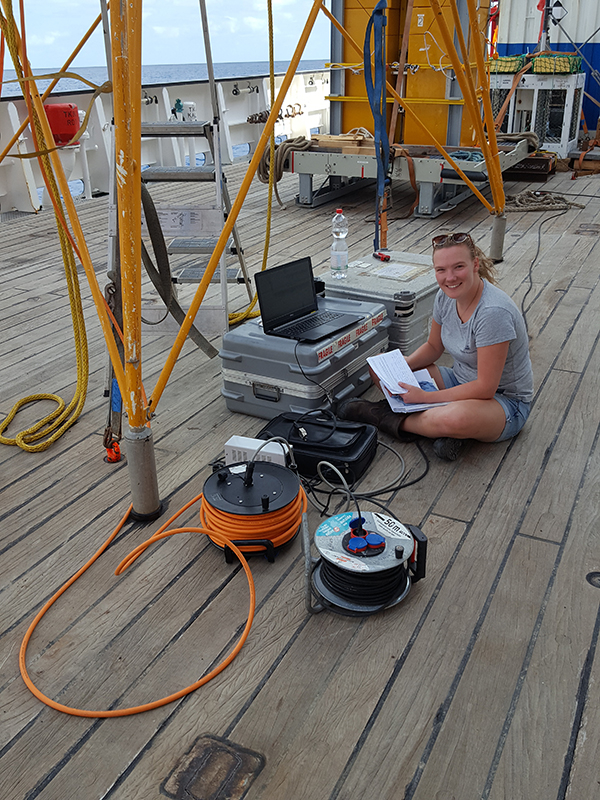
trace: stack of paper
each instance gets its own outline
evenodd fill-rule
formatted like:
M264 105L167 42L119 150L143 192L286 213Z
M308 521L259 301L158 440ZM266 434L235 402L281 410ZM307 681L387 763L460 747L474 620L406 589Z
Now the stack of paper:
M446 404L447 403L414 403L408 404L403 402L401 395L406 391L399 387L399 382L421 387L427 391L436 391L437 389L428 371L424 369L413 373L400 350L394 350L367 358L367 362L379 379L381 388L392 410L399 413L408 413L420 411Z

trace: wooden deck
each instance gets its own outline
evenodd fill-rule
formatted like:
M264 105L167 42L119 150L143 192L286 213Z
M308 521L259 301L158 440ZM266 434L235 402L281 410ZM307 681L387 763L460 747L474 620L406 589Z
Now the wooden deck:
M235 661L212 682L173 704L139 715L107 720L76 718L45 707L26 688L17 669L20 643L37 610L103 543L129 505L128 466L105 464L102 437L108 413L104 390L107 359L87 284L83 288L90 347L90 381L86 408L78 423L47 451L36 455L1 446L0 701L0 770L3 800L148 800L156 798L239 798L247 786L247 800L476 800L588 800L600 793L600 583L599 337L600 183L593 176L572 182L564 172L543 185L510 184L508 194L531 188L567 193L581 205L539 227L552 213L509 213L501 285L518 303L528 287L528 268L540 245L527 306L536 395L531 418L516 440L500 444L474 444L456 464L437 461L426 441L430 470L423 480L388 497L388 508L405 522L420 525L429 538L428 574L398 607L367 618L307 614L304 603L303 562L298 540L279 553L274 564L251 558L258 608L249 638ZM162 697L195 681L230 652L245 622L249 594L244 573L199 535L174 536L153 547L119 579L113 571L122 558L160 526L129 523L108 550L41 620L28 649L28 670L41 690L63 704L94 709L132 706ZM6 414L18 398L41 391L73 396L75 371L67 293L52 212L33 216L4 215L0 247L1 413ZM264 421L228 412L220 395L220 364L187 343L153 421L161 496L171 514L197 495L229 435L257 433ZM279 188L288 210L274 206L270 265L309 253L320 272L327 264L332 204L313 211L295 206L296 180L286 175ZM490 244L491 220L474 199L435 221L397 219L389 225L392 248L427 253L432 232L468 229L484 249ZM254 183L239 222L251 270L260 267L265 222L266 186ZM372 235L373 193L369 190L350 195L343 204L350 221L350 255L367 252ZM77 203L102 286L106 260L106 198ZM174 336L154 329L144 334L144 377L150 391ZM362 484L373 489L392 478L398 463L382 448ZM410 480L423 472L424 460L414 444L402 444ZM394 214L400 217L412 201L410 186L396 185ZM215 737L210 762L192 761L205 736ZM228 787L219 783L235 759L240 771ZM244 306L244 289L233 289L231 309ZM241 181L240 167L229 170L232 195ZM181 517L184 524L198 524L195 507ZM23 412L21 423L40 414L38 409ZM311 531L320 523L317 512L310 510ZM265 759L245 761L245 748Z

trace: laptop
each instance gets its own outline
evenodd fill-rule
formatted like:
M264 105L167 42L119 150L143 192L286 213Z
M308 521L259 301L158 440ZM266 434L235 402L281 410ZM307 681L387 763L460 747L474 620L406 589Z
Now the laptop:
M355 324L364 319L364 314L343 312L319 308L315 287L310 256L306 257L254 274L264 333L298 341L311 342L332 336L351 325Z

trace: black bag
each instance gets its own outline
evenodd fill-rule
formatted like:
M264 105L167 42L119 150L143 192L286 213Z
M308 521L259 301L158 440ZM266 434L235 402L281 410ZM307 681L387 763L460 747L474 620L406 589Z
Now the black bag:
M300 475L309 478L318 477L317 466L320 461L327 461L339 470L350 486L362 476L374 458L377 446L377 429L372 425L337 419L331 412L317 410L302 414L287 412L272 419L256 436L260 439L268 439L276 436L284 438L293 448L294 456ZM339 477L333 470L322 467L322 474L331 482L340 483Z

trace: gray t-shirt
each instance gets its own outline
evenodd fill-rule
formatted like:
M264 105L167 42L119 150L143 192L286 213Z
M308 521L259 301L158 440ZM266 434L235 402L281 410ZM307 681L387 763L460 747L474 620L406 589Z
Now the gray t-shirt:
M471 317L466 323L462 322L456 309L456 301L446 296L440 288L434 303L433 317L441 327L442 341L445 349L454 359L453 371L461 384L477 379L477 348L510 341L508 353L497 392L511 398L531 402L533 395L533 377L528 344L528 336L521 313L510 297L500 289L484 280L484 286L481 297Z

